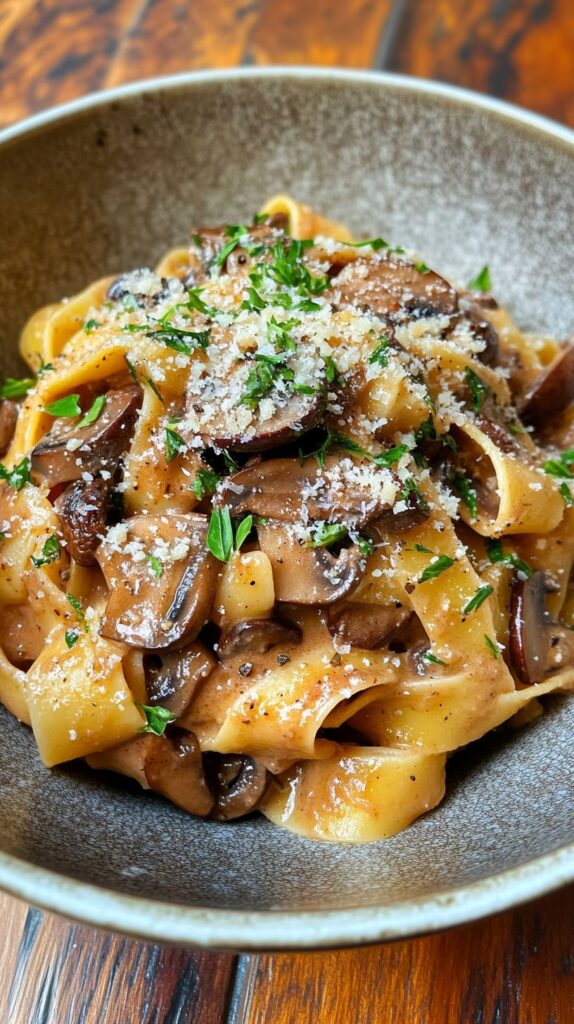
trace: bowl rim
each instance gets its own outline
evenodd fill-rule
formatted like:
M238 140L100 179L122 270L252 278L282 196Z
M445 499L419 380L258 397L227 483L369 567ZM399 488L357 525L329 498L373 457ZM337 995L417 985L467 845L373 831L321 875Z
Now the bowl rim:
M221 951L296 950L351 946L401 939L467 923L536 898L574 880L574 842L514 868L455 889L382 906L360 906L333 910L253 911L188 906L135 896L85 883L0 852L0 889L43 909L89 925L105 928L147 940ZM90 110L146 94L241 80L271 78L318 82L345 81L373 88L387 87L417 95L429 95L456 105L478 108L564 146L574 156L574 131L552 120L509 103L448 84L386 72L283 65L269 67L219 69L150 78L90 94L40 112L0 131L0 146Z

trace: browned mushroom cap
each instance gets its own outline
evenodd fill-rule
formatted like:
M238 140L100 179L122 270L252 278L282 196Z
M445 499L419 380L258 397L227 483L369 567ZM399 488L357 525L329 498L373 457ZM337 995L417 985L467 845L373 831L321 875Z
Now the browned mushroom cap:
M219 657L224 660L240 654L263 654L278 644L300 644L302 637L302 631L298 625L289 621L275 618L265 619L255 619L243 620L232 625L222 633L218 646Z
M257 529L260 548L268 555L272 564L276 601L308 605L321 605L333 603L352 591L358 585L365 569L365 560L357 546L342 549L339 555L335 555L326 548L310 548L295 536L293 530L286 524L269 520L264 524L259 524Z
M420 272L413 263L398 259L391 254L380 258L361 258L347 264L336 277L329 298L335 305L356 307L370 310L380 317L384 318L403 310L417 316L431 316L441 314L452 315L458 311L458 297L456 291L448 282L433 271Z
M390 642L411 615L411 611L400 605L385 606L374 604L347 604L339 608L329 608L327 623L331 635L352 646L371 650Z
M545 422L563 412L574 400L574 342L570 342L562 350L536 379L526 392L519 406L520 415L524 421L538 427L543 426Z
M165 278L161 278L153 271L148 268L140 268L120 276L114 280L108 289L107 298L112 301L119 301L130 295L138 306L144 308L153 306L159 301L166 298L169 293L169 281ZM179 282L177 286L181 289Z
M199 685L210 673L216 664L215 658L202 644L196 643L179 652L164 652L160 654L145 654L143 660L148 701L150 706L158 705L168 710L178 719L185 713Z
M67 545L67 549L70 555L80 566L91 566L96 564L95 553L107 528L107 518L112 482L98 477L90 482L78 481L67 488L55 503L54 507L58 514L60 528Z
M541 571L537 571L528 579L514 578L511 593L509 631L509 652L512 665L520 681L526 684L540 683L548 672L568 667L574 663L574 630L562 624L553 622L545 606L545 599L548 589L544 575Z
M392 505L383 499L376 485L376 469L369 470L364 482L349 480L348 462L345 462L344 471L340 469L341 456L333 455L326 458L324 467L319 467L314 457L301 461L294 459L272 459L252 464L225 480L220 489L218 500L230 507L235 515L248 512L280 521L291 522L300 520L303 506L308 517L315 520L355 519L358 525L378 517Z
M190 272L184 284L189 287L206 280L220 254L231 240L226 226L195 229L192 234L192 244L190 248ZM253 246L263 246L272 244L284 233L288 225L288 217L284 214L277 214L270 217L261 224L249 226L246 233L247 248L243 245L234 246L225 258L221 262L221 270L226 273L243 275L249 272L252 257L248 250ZM257 260L264 259L264 253L257 253Z
M210 818L223 821L235 819L251 812L265 793L271 776L264 767L250 757L242 755L207 753L204 757L205 770L209 786L215 798L215 802L210 814Z
M208 525L205 515L146 515L137 515L110 531L97 552L97 559L103 571L110 593L100 632L107 638L150 649L177 648L194 639L208 617L213 600L217 577L217 562L206 547Z
M461 299L462 318L468 322L472 329L474 336L484 342L484 349L477 354L477 358L486 365L494 365L497 361L499 350L499 339L498 334L494 326L483 314L483 308L488 308L475 301L471 302Z
M0 455L4 454L10 445L15 431L18 417L18 406L12 401L8 399L4 399L0 401Z
M188 813L203 817L209 815L214 803L214 799L205 781L200 747L194 735L183 731L176 731L167 736L150 736L145 755L144 770L149 786Z
M51 429L32 451L31 462L33 474L47 481L50 486L79 479L85 471L94 474L107 467L114 471L118 459L129 445L137 413L142 401L142 393L140 387L134 384L121 389L110 390L106 394L106 402L100 416L90 425L80 428L75 420L57 418Z

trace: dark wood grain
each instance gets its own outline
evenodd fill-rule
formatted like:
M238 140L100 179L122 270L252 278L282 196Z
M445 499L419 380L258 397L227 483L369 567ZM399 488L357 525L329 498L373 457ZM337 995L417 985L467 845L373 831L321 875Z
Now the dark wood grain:
M27 906L0 894L0 1021L4 1024L197 1024L219 1024L226 1019L236 962L232 956L196 953L134 941L74 924Z
M220 956L163 948L91 930L43 913L0 895L0 1024L435 1024L571 1024L574 1020L574 891L573 887L532 905L456 931L374 949L333 953L239 958ZM0 126L87 92L143 77L198 68L275 63L378 67L447 81L505 98L574 125L574 0L247 0L0 0Z
M232 1024L328 1024L348 1022L355 1024L570 1024L574 1019L574 887L529 906L468 927L420 939L365 950L303 955L261 956L242 963L243 985Z

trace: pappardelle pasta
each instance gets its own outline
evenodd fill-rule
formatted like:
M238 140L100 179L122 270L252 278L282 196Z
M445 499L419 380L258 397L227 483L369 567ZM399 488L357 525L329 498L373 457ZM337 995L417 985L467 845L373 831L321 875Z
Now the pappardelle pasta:
M70 299L39 310L24 328L20 349L35 377L4 381L0 411L0 610L0 701L32 730L47 767L84 757L93 768L123 773L194 815L228 821L256 810L288 829L318 840L361 842L389 837L441 802L448 754L509 720L521 725L541 713L538 697L574 686L574 593L570 583L574 551L574 346L523 334L492 298L487 267L463 291L383 238L362 240L286 196L271 199L252 223L194 231L189 247L170 251L154 271L146 268L98 281Z

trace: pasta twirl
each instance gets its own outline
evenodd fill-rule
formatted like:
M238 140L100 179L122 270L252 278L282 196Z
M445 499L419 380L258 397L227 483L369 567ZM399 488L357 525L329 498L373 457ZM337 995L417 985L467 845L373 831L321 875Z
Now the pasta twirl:
M37 379L10 382L0 407L4 460L0 465L0 701L33 732L46 766L84 756L92 767L126 774L194 815L227 821L258 810L276 824L318 841L361 842L387 838L435 807L444 795L446 757L506 721L523 726L541 714L540 697L574 687L574 510L571 388L562 384L573 363L570 346L524 335L488 294L454 286L415 257L377 238L356 242L347 228L280 194L251 223L196 229L189 244L169 251L157 265L99 281L35 314L22 333L21 352Z

